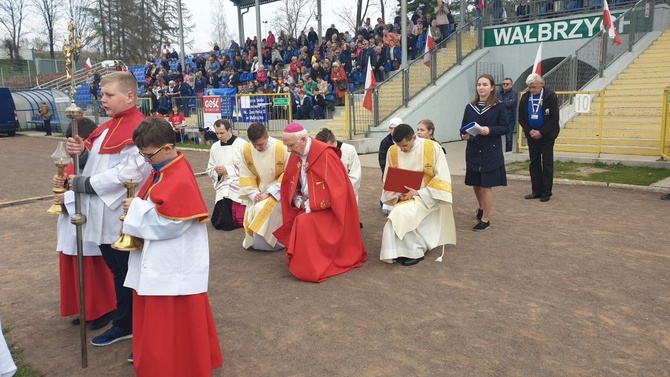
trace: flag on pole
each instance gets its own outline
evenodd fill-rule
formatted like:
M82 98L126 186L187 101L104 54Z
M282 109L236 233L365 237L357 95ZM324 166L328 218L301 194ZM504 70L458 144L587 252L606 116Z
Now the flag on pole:
M478 0L477 3L476 7L479 9L484 9L485 6L484 1L485 0Z
M432 35L430 25L428 28L427 34L426 43L424 51L424 62L422 63L428 67L432 66L431 65L431 53L430 53L434 48L434 40Z
M540 43L535 59L533 68L532 73L536 73L541 76L542 74L541 64L542 58L542 43Z
M371 111L373 110L373 100L372 98L373 92L372 88L376 87L376 82L373 70L371 64L370 56L368 56L366 75L365 84L365 93L363 103L363 107Z
M85 68L90 70L92 67L91 61L90 58L91 57L87 58L85 65Z
M614 26L614 22L616 19L610 13L608 5L607 0L604 0L603 3L604 6L603 25L607 30L609 38L614 40L617 45L621 45L621 40L619 35Z

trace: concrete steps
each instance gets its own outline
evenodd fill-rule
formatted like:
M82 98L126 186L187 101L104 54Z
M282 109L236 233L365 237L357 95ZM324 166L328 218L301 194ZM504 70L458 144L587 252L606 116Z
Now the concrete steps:
M601 153L640 155L655 156L659 154L662 109L664 105L662 98L664 88L670 83L670 29L668 29L644 52L606 87L603 117L603 129L599 131L599 99L595 99L591 106L592 111L587 114L579 114L566 124L556 142L555 151L575 152L598 153L598 143L601 142Z
M602 146L621 147L651 148L658 150L659 148L658 138L607 138L603 137L602 142ZM577 145L598 145L598 137L573 137L561 134L562 144Z
M615 147L603 145L601 149L601 153L610 154L635 155L640 156L656 156L659 152L659 147L652 148L636 147L621 147L615 146ZM561 152L591 153L598 153L598 149L597 145L585 145L563 144L556 144L554 150Z

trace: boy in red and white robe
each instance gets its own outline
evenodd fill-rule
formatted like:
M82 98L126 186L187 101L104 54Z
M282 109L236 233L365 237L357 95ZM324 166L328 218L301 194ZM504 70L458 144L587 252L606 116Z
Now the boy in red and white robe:
M124 223L124 233L144 239L143 250L131 251L125 285L135 290L133 297L133 358L137 377L153 376L168 377L173 376L210 377L212 370L221 366L223 361L207 292L209 268L209 251L207 230L208 212L191 167L182 154L175 149L172 127L164 120L149 117L139 125L133 135L133 140L146 160L152 164L154 170L136 198L124 199L123 206L127 213Z

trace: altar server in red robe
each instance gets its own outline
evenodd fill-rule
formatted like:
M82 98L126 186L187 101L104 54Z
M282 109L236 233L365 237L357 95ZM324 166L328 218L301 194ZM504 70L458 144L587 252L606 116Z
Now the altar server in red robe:
M116 300L116 309L111 327L104 332L92 338L90 343L96 346L106 346L119 341L132 338L132 290L123 286L128 267L128 253L112 249L111 245L119 237L119 217L123 214L122 201L128 192L118 177L119 171L132 159L141 168L143 180L150 174L150 167L139 154L137 147L133 144L132 137L135 128L145 118L136 106L138 88L134 76L124 72L115 72L104 76L101 82L102 97L101 104L111 119L94 130L85 141L78 135L67 139L66 151L71 155L79 154L80 174L69 178L73 191L81 194L81 210L87 220L83 227L83 241L98 245L106 264L114 276ZM69 191L64 199L68 202Z
M130 251L129 266L125 286L134 289L133 300L133 360L137 376L184 377L210 377L212 370L222 366L223 361L208 296L209 250L207 230L208 212L190 165L182 154L175 149L172 126L164 120L150 117L139 125L133 135L133 140L146 160L153 166L152 174L139 192L138 197L125 199L123 205L127 212L124 224L124 233L144 239L143 250Z
M292 123L285 128L282 139L290 154L281 185L281 204L283 224L274 234L285 246L290 272L300 280L312 282L321 282L332 276L340 274L362 265L367 256L360 233L358 208L355 194L346 170L340 160L341 153L337 148L309 137L308 133L300 124Z
M111 321L116 304L113 275L105 263L97 244L89 241L83 243L83 260L85 295L85 318L90 322L93 330L103 328ZM55 194L55 204L65 204L68 213L59 215L57 227L57 250L59 254L60 280L60 315L65 317L79 314L79 286L76 241L76 227L71 222L70 214L75 214L74 197L72 192L68 197L68 202L64 201L64 194ZM79 118L78 123L78 135L85 140L98 126L91 120L87 118ZM63 177L54 176L54 187L63 187L66 178L74 172L72 162L66 168ZM72 127L66 131L66 137L72 137ZM75 325L79 325L79 318L75 317L71 322Z

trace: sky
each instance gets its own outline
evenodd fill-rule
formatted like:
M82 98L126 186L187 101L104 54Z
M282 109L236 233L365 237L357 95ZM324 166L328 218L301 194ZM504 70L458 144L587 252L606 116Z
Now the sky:
M186 48L187 53L205 51L210 50L213 44L212 29L210 19L210 15L213 9L209 0L182 0L189 9L196 23L196 27L191 36L195 43L192 49ZM344 5L354 10L356 4L356 0L322 0L322 15L323 33L333 22L342 33L346 29L344 24L337 19L336 12ZM223 1L226 14L226 19L228 28L231 34L238 36L237 10L233 3L229 0L217 0ZM256 35L256 12L253 6L244 17L245 37L252 37ZM278 2L259 6L261 9L261 21L268 21L268 31L275 13L278 7ZM261 35L267 36L265 24L261 24ZM314 20L309 24L316 29L318 21ZM373 10L371 16L374 20L377 16L377 10ZM390 11L387 5L387 15ZM229 46L220 46L226 48Z

